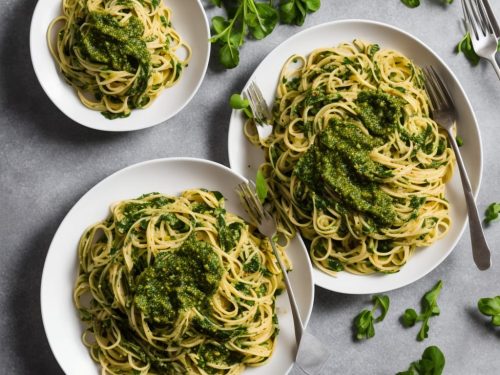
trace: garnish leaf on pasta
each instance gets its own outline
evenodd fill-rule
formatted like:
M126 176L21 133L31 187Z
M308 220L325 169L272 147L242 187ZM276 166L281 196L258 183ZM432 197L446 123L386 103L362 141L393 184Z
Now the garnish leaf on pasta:
M412 363L407 371L399 372L398 371L397 375L441 375L445 366L445 359L444 355L440 349L436 346L428 346L424 351L421 359Z
M256 181L256 192L258 197L261 202L264 202L267 196L268 192L268 188L266 180L261 170L257 170Z
M491 323L495 326L500 326L500 295L492 298L481 298L478 302L478 308L481 313L486 316L491 316Z
M486 224L488 224L493 221L497 219L498 219L500 212L500 203L492 203L487 209L485 213L485 220Z
M249 105L249 101L241 96L240 94L233 94L230 98L229 105L230 103L231 108L238 110L243 110L244 114L249 118L253 118L253 113L252 115L251 109Z
M426 293L422 299L422 309L421 314L417 314L414 309L406 309L400 320L404 327L412 327L419 321L423 321L417 337L417 341L422 341L428 337L429 325L429 319L440 314L440 310L437 304L437 300L443 285L440 279L435 286L431 290Z
M356 317L354 321L355 335L357 340L367 339L372 337L375 335L374 324L382 321L385 317L389 309L390 303L389 297L385 295L375 295L372 299L374 306L371 311L366 309L360 312ZM375 319L373 313L378 309L380 309L380 315Z

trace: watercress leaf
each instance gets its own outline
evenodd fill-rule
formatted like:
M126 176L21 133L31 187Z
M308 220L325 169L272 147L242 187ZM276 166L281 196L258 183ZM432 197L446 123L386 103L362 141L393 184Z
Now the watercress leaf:
M321 0L305 0L305 2L308 12L312 12L311 13L316 11L320 8L321 4Z
M418 341L422 341L427 338L428 338L429 324L428 325L429 318L425 318L418 333L417 338Z
M212 3L218 7L221 7L222 5L222 0L211 0Z
M304 23L306 15L306 8L300 0L297 0L296 3L296 7L297 11L296 14L296 18L293 23L294 23L299 26L300 26Z
M496 315L492 317L492 321L491 321L494 326L500 326L500 315Z
M402 3L411 8L414 8L419 6L420 4L420 0L401 0Z
M256 3L255 6L256 12L248 12L246 15L245 20L253 37L258 40L263 39L273 31L278 21L278 11L272 6L268 4L264 3Z
M466 33L464 36L457 45L456 48L456 52L459 53L463 53L464 55L469 61L472 65L476 65L480 62L480 58L476 53L473 48L471 38L469 33Z
M268 192L268 186L265 178L261 170L257 170L256 181L256 192L258 197L261 202L264 202L267 196Z
M437 315L439 314L439 310L437 307L437 300L441 291L443 284L441 280L439 280L433 288L425 294L422 303L424 312L424 314L426 310L430 310L432 315Z
M229 43L233 45L234 46L240 46L244 43L244 39L243 30L238 30L238 31L233 29L229 37Z
M438 375L442 374L445 364L445 359L444 355L441 351L437 346L430 346L425 349L423 353L422 358L420 362L421 364L421 373L423 374Z
M443 354L440 349L436 346L430 346L424 350L423 354L421 359L412 363L407 371L402 372L398 372L397 375L441 375L443 371L445 364L445 358Z
M228 43L229 44L225 44L220 48L219 53L219 59L223 66L229 69L236 67L239 63L239 52L238 48Z
M225 18L218 16L211 18L212 27L216 34L216 35L212 36L210 40L212 42L214 42L218 40L227 41L228 39L228 27L230 26L230 22L225 19Z
M378 322L383 321L389 309L390 303L389 297L385 295L375 295L372 300L375 303L375 307L379 307L381 311L381 315L377 318L376 317L375 322Z
M243 98L240 94L234 94L232 95L231 95L229 103L230 103L231 108L239 110L242 109L246 108L249 106L249 102L248 100Z
M404 313L401 318L401 323L406 327L410 327L414 326L417 320L418 315L414 309L406 309Z
M485 213L485 222L488 224L492 221L498 218L500 213L500 203L493 203L491 204L490 204Z
M282 23L288 24L292 24L294 21L297 15L297 10L296 8L293 0L289 0L281 3L279 8L280 14L280 19Z
M371 310L362 310L356 317L354 323L355 332L357 340L367 339L373 337L375 333L373 325L373 316Z
M500 296L497 296L493 298L481 298L478 302L478 308L480 312L484 315L491 316L500 315Z

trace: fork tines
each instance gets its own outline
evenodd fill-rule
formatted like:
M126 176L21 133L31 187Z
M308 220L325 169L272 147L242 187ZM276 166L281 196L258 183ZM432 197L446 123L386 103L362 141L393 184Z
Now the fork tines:
M259 224L264 216L264 209L257 196L255 191L252 186L248 183L240 183L237 187L238 192L243 199L248 213L254 221L255 221Z
M449 109L454 108L453 100L446 86L436 71L431 65L427 67L423 68L425 79L425 84L426 90L430 98L431 102L431 107L433 111L437 111L443 109Z
M471 26L468 31L473 32L475 37L478 38L479 37L478 32L479 30L485 35L494 33L493 27L490 21L486 8L485 8L482 0L462 0L462 4L463 10L465 17L466 23Z
M256 83L253 80L245 92L245 95L249 101L252 111L256 121L260 123L265 123L271 119L271 115L269 109L260 89Z

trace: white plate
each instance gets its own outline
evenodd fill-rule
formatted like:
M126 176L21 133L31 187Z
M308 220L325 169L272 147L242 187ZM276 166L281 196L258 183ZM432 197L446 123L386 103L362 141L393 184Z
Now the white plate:
M54 237L47 255L42 276L41 291L41 308L43 323L50 346L58 362L66 374L99 374L98 366L92 361L88 351L81 341L83 328L72 300L73 287L77 276L77 247L80 237L88 226L107 218L110 204L119 200L137 197L145 193L156 191L169 194L177 194L189 188L203 188L220 191L227 199L226 207L229 211L245 217L245 214L233 189L245 179L228 168L216 163L199 159L179 158L153 160L136 164L115 173L102 181L89 191L77 202L64 219ZM277 311L280 328L276 349L269 363L260 367L249 369L244 373L257 375L286 373L292 368L295 349L295 340L292 315L286 292L277 298ZM312 267L306 252L300 247L291 250L288 254L293 264L293 271L289 273L303 321L307 324L312 310L314 295L314 286L312 278Z
M455 76L442 60L428 47L421 41L400 29L381 23L363 20L344 20L322 24L299 33L284 42L276 48L262 61L248 81L255 81L261 88L265 98L269 104L273 101L278 78L282 65L294 53L308 55L313 49L328 46L335 46L342 42L350 42L356 38L380 44L381 48L391 48L399 51L411 59L419 66L433 65L446 81L455 101L458 112L458 123L459 132L465 142L461 150L469 175L476 196L480 185L482 169L482 156L480 135L474 113L463 89ZM383 275L358 276L345 272L339 273L337 277L331 277L314 267L314 280L317 285L336 292L351 294L363 294L378 293L398 288L409 284L421 278L441 263L452 251L462 234L467 220L467 213L458 171L457 169L453 178L447 185L446 196L451 203L452 226L446 237L427 248L419 249L405 266L397 274ZM240 112L233 111L230 122L228 141L229 160L232 169L250 179L254 179L257 168L265 159L261 149L253 146L247 141L243 133L244 120ZM304 245L298 238L290 244L290 253Z
M192 47L192 57L180 80L172 87L164 90L148 108L132 110L130 117L111 120L106 119L100 112L89 109L82 104L73 88L66 83L49 51L46 39L47 28L52 20L61 14L62 0L38 0L31 22L30 37L30 48L32 63L37 77L43 89L55 105L67 116L76 122L91 128L107 131L131 131L150 127L163 122L174 116L187 105L197 91L206 73L210 52L210 45L209 41L210 33L209 24L200 0L164 0L166 5L172 10L172 22L173 26L179 34Z

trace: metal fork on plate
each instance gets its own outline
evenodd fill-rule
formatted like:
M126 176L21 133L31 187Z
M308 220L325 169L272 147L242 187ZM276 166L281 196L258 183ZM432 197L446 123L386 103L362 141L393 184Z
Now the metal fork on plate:
M465 18L467 31L469 32L474 50L478 56L485 58L489 61L500 79L500 68L495 57L498 47L498 39L500 36L500 29L497 23L488 0L462 0L462 5Z
M455 153L462 183L468 212L473 258L475 263L480 270L487 270L491 265L491 252L486 241L470 183L458 146L452 131L456 120L456 110L451 96L446 86L434 68L430 67L423 69L425 80L425 87L431 101L431 114L434 120L447 131L449 141Z
M307 374L318 374L329 356L324 346L316 337L304 330L298 307L289 278L288 277L286 268L276 247L273 238L277 231L277 225L275 220L271 214L266 210L260 201L252 184L248 183L242 183L237 186L236 190L252 222L258 228L259 232L268 238L282 273L290 303L294 324L295 334L298 351L296 361L297 365Z
M272 115L259 87L258 87L256 83L252 81L244 92L243 94L249 101L250 106L256 123L256 127L260 140L263 141L267 139L271 134L273 130L273 126L270 123L272 119Z

